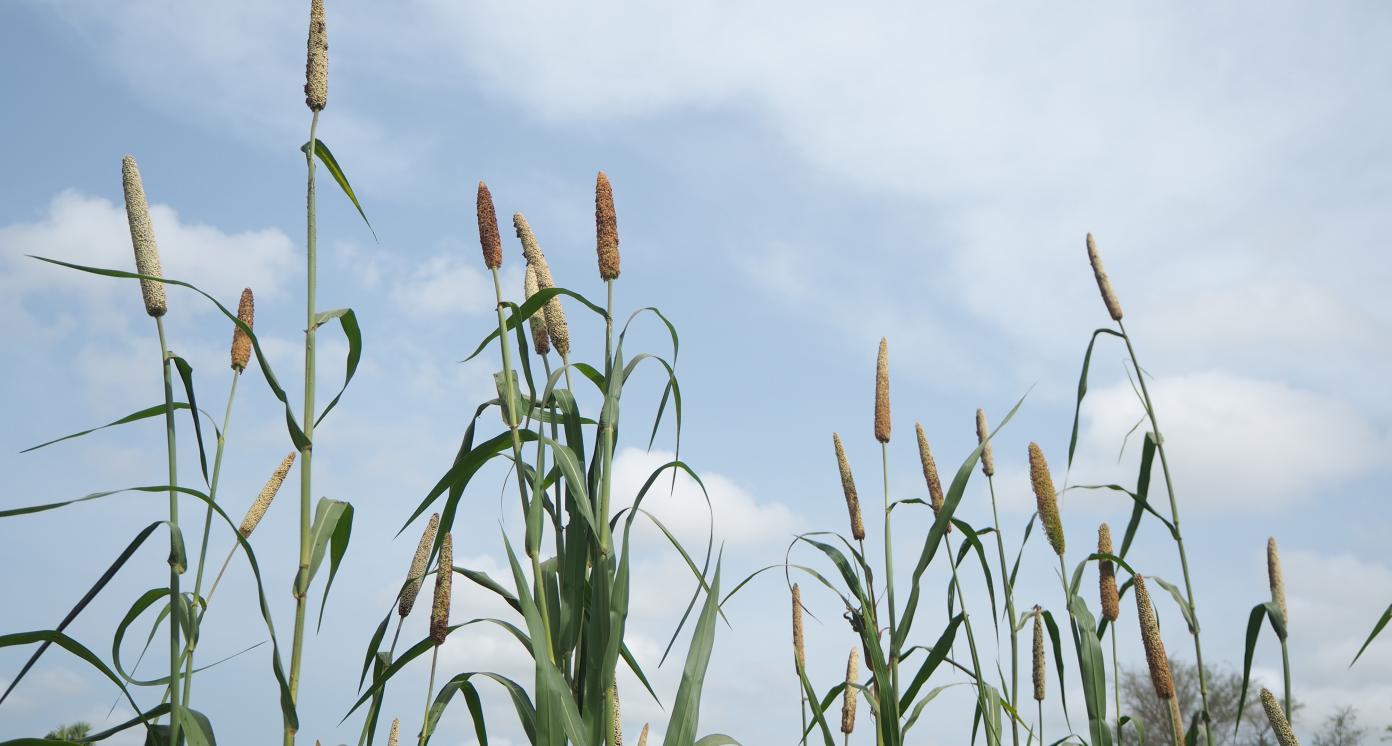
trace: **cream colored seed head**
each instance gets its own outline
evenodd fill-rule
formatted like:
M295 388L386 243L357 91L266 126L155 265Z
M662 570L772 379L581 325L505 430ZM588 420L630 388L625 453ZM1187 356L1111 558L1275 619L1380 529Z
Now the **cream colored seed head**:
M876 369L875 390L874 433L876 440L883 444L889 443L891 434L891 418L889 392L888 357L887 341L883 336L879 344Z
M532 334L534 351L540 356L544 356L550 352L550 345L545 318L545 311L544 307L533 314L528 318L530 329ZM524 300L530 300L539 290L539 285L534 265L528 264L524 277Z
M435 645L442 645L449 631L450 606L453 568L452 542L451 533L446 533L441 546L436 574L436 580L430 628L430 636Z
M623 746L622 718L620 701L617 689L617 682L611 682L612 708L611 712L612 742L612 746Z
M321 111L326 107L328 76L328 54L327 33L323 0L311 0L311 13L307 45L306 82L305 86L306 104L313 111Z
M231 367L239 373L245 370L249 361L252 347L250 337L240 326L235 326L231 349ZM254 322L254 298L251 288L245 288L242 292L239 303L238 312L238 319L248 327L252 327Z
M1114 292L1099 255L1092 234L1088 232L1086 242L1090 262L1102 297L1110 315L1113 320L1120 321L1124 316L1118 299Z
M1114 563L1109 560L1099 560L1099 587L1101 608L1103 617L1111 622L1117 621L1119 614L1119 594L1115 576L1115 570ZM1108 524L1104 522L1099 525L1098 534L1098 553L1107 554L1113 554L1113 548Z
M916 422L915 429L922 469L930 496L930 504L934 513L935 517L939 515L943 507L945 500L938 471L922 426ZM946 533L950 533L953 527L949 522L946 527Z
M502 263L502 253L501 240L497 223L496 213L490 191L484 182L480 181L477 188L476 203L477 220L480 242L486 267L490 269L498 269Z
M843 694L843 705L841 731L845 734L850 734L854 731L859 691L855 686L859 681L859 650L853 646L849 654L846 672L846 684Z
M404 617L408 616L413 608L423 582L427 569L430 553L436 537L440 520L440 515L436 513L431 516L418 544L408 571L407 581L402 593L398 606L399 616Z
M792 587L792 610L793 638L796 668L800 673L804 668L805 664L804 643L804 635L800 586L795 583Z
M536 270L538 289L545 290L555 286L548 264L530 227L522 213L516 212L513 217L516 233L523 246L524 256L529 266ZM568 327L559 295L547 301L543 311L551 343L559 354L564 358L568 358L570 347Z
M649 725L645 723L640 734L638 742L638 746L647 746L649 731Z
M1065 549L1065 539L1057 501L1057 497L1048 466L1041 449L1032 441L1028 446L1029 462L1032 486L1035 493L1039 515L1045 529L1047 538L1051 546L1059 556L1063 556Z
M138 166L133 156L124 155L122 165L122 177L128 222L135 258L137 274L155 277L162 277L160 258L141 177ZM141 278L140 282L145 308L150 317L162 317L167 311L166 291L163 282Z
M1161 699L1169 699L1174 697L1175 691L1173 678L1166 654L1157 619L1143 576L1138 574L1133 577L1139 624L1149 670L1156 695Z
M980 458L983 472L988 478L994 475L994 463L992 447L988 437L990 432L986 418L983 410L979 408L976 412L976 429L979 443L982 447Z
M1268 541L1267 550L1268 575L1272 599L1279 608L1284 619L1283 630L1288 634L1289 617L1279 553L1276 541L1272 536Z
M281 486L295 460L296 452L291 451L276 469L266 483L245 516L239 530L244 538L249 538L258 524L262 519Z
M1044 637L1041 606L1036 605L1033 609L1033 667L1032 671L1034 692L1034 698L1038 701L1045 700L1046 684L1046 677Z
M1299 746L1299 743L1279 702L1272 692L1265 688L1261 688L1260 698L1270 724L1280 746Z
M611 185L606 174L601 170L597 175L595 192L597 251L601 279L608 280L618 279L620 272L619 236L617 229L616 216Z
M389 735L388 746L399 746L399 736L400 722L399 717L393 720Z
M843 491L848 509L853 537L858 541L863 541L866 534L857 493L850 467L839 434L833 433L833 440Z

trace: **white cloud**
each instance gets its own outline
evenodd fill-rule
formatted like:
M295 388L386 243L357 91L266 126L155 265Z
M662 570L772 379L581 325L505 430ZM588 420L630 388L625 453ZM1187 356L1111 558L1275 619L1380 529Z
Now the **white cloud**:
M491 313L496 303L496 294L491 277L481 268L482 261L478 254L463 255L458 252L434 255L408 266L397 267L399 278L392 285L390 296L405 312L429 315L483 315ZM515 299L520 292L521 279L515 266L508 266L499 281L504 285L504 299ZM517 287L517 293L508 291Z

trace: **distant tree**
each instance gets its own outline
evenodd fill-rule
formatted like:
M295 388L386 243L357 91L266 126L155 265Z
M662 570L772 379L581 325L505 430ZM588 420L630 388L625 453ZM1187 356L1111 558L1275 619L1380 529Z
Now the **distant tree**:
M1364 742L1366 730L1357 724L1358 717L1357 710L1353 707L1347 706L1340 709L1326 719L1323 730L1313 738L1313 746L1361 746Z
M1214 746L1276 746L1277 742L1261 707L1255 691L1249 690L1240 715L1238 711L1238 699L1241 692L1241 675L1228 669L1209 669L1207 674ZM1148 741L1165 741L1170 729L1169 707L1156 697L1147 668L1122 669L1120 674L1121 704L1123 713L1143 723ZM1200 696L1196 665L1172 660L1171 666L1176 692L1187 726L1198 711ZM1301 705L1297 700L1292 708L1298 712ZM1234 725L1240 718L1241 726L1235 730Z
M81 721L65 725L50 731L43 737L47 739L64 740L74 740L85 737L89 734L91 727L88 723Z

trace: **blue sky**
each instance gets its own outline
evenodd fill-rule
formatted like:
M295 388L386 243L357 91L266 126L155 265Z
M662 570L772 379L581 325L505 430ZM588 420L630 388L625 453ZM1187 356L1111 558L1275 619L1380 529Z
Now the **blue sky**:
M686 7L408 4L388 6L330 2L331 84L320 133L347 169L381 240L377 244L339 194L322 191L320 306L356 308L366 341L361 372L316 442L316 493L353 501L359 512L353 547L306 663L305 734L349 741L354 723L337 729L367 639L398 585L419 529L393 533L448 464L475 403L489 396L494 361L457 364L489 327L493 292L478 257L472 189L486 179L503 215L526 212L561 284L598 297L590 191L599 168L614 180L624 252L617 306L659 305L682 331L683 454L711 486L730 579L780 559L793 533L845 524L829 434L841 432L866 494L878 480L870 413L875 343L890 339L896 428L889 477L895 496L922 496L911 425L923 421L941 463L955 465L971 448L976 407L998 417L1028 389L1030 398L996 444L1003 517L1012 542L1031 512L1024 445L1038 440L1061 474L1079 365L1089 332L1107 320L1085 260L1084 233L1096 234L1152 383L1172 451L1209 657L1239 667L1247 609L1266 596L1263 547L1269 534L1281 541L1290 598L1295 689L1307 730L1340 704L1357 704L1367 725L1392 724L1392 644L1377 644L1352 671L1346 664L1392 593L1385 547L1392 405L1382 384L1392 363L1389 105L1391 12L1360 4L1183 6L803 5L795 16L773 3L720 3ZM0 304L11 361L0 371L6 508L160 480L164 461L159 425L145 423L22 457L21 448L158 403L157 344L133 286L42 266L24 253L128 269L131 257L120 194L120 155L139 158L168 275L194 281L230 304L245 284L257 291L257 329L278 376L297 397L303 274L303 7L267 0L207 8L173 3L9 3L0 10L5 177L0 180ZM160 499L129 498L4 522L4 630L51 628L135 531L162 514ZM787 653L786 590L772 576L735 597L718 637L701 729L730 732L748 743L786 742L799 716ZM1100 347L1071 482L1133 481L1136 450L1117 451L1137 415L1117 347ZM72 660L50 653L0 716L0 736L27 734L76 717L100 721L115 695ZM229 442L222 501L237 516L289 447L273 398L254 370L241 384ZM263 742L280 728L262 648L208 672L197 689L227 742ZM634 602L634 648L652 667L688 593L680 561L648 534ZM203 406L220 411L228 381L226 324L191 294L171 295L171 345L196 366ZM456 534L456 563L500 571L499 521L516 530L499 471L470 494L478 519ZM151 548L72 628L93 650L110 651L109 630L139 592L162 583L163 554ZM294 513L283 499L256 536L281 631L290 628ZM211 657L261 640L245 571L231 575L208 620ZM811 595L811 674L824 687L837 678L851 641L831 595ZM493 668L527 677L508 638L488 634L448 642L444 671ZM1101 520L1124 525L1128 507L1102 495L1067 492L1062 513L1076 554ZM1051 556L1032 541L1018 593L1057 607ZM1174 554L1152 524L1132 552L1141 571L1178 580ZM688 484L662 507L693 541L704 536L704 512ZM663 457L632 436L618 463L630 493ZM630 731L666 718L629 683L624 709ZM422 669L387 705L414 724L426 676ZM321 353L321 391L338 380L344 345L332 340ZM642 421L661 381L640 381L624 414ZM502 614L487 596L457 584L456 609ZM601 329L571 309L580 349L593 356ZM1277 682L1280 662L1269 637L1258 650L1257 675ZM446 715L443 743L472 743L461 709ZM979 476L962 511L975 524L990 520ZM926 519L895 524L905 566ZM491 692L500 736L520 739L503 696ZM509 241L503 281L520 294L520 251ZM1123 615L1123 658L1140 662L1136 627ZM25 654L0 652L0 677L13 676ZM665 335L648 326L636 343L659 352ZM1177 629L1168 640L1174 658L1192 654ZM670 694L678 673L670 663L655 678ZM953 744L965 736L947 729L922 738Z

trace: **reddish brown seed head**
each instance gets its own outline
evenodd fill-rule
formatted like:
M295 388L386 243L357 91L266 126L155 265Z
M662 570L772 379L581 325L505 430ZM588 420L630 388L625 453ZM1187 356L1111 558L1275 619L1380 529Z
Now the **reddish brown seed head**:
M941 513L945 500L938 471L922 426L916 422L915 429L922 470L930 496L930 505L936 517ZM948 522L946 530L949 534L952 529L952 524Z
M1175 690L1172 676L1158 622L1143 576L1134 575L1134 590L1136 599L1139 625L1151 679L1157 696L1161 699L1169 699L1174 697Z
M891 419L889 393L889 382L887 340L882 337L879 344L876 369L875 390L874 433L876 440L883 444L889 443L891 434Z
M1116 622L1119 616L1119 594L1115 576L1115 568L1112 560L1099 560L1099 582L1100 600L1103 617L1111 622ZM1099 525L1098 534L1098 553L1105 554L1113 554L1112 542L1108 524L1104 522Z
M450 608L453 568L452 537L450 533L446 533L441 545L436 574L436 579L430 628L430 637L436 646L443 644L449 630Z
M486 184L480 180L478 185L476 203L477 218L479 235L484 261L487 268L492 269L498 269L502 263L502 245L493 201L489 190Z
M235 326L231 349L231 367L239 373L245 370L248 364L252 347L250 337L240 326ZM254 298L251 288L245 288L242 292L239 303L237 318L248 327L252 327L254 322Z
M606 174L601 170L596 177L595 203L597 253L601 279L606 280L618 279L620 272L619 238L611 184Z
M850 466L841 441L838 434L833 433L833 440L837 462L845 499L847 505L853 538L859 541L863 541L866 535L858 496Z
M1048 466L1041 449L1032 441L1028 447L1028 452L1032 487L1036 497L1038 514L1045 529L1047 539L1057 555L1063 556L1065 549L1065 540L1057 501L1057 497Z
M1036 604L1033 609L1033 639L1032 680L1034 691L1034 698L1038 701L1045 700L1046 684L1046 669L1042 615L1042 608Z

